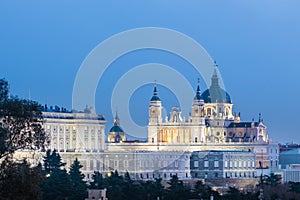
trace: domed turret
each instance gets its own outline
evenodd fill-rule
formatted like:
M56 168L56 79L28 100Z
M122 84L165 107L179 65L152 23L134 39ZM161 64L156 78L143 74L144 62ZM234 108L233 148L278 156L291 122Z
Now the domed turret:
M161 101L159 97L158 98L157 85L155 81L154 86L154 88L153 95L150 101Z
M198 78L198 83L195 98L194 96L194 100L196 100L200 101L201 99L200 86L200 81Z
M114 120L114 124L112 128L110 130L108 136L108 142L114 142L118 143L124 141L126 141L126 137L124 132L120 126L119 119L117 114L117 112Z
M217 65L214 66L214 71L213 75L211 79L212 80L210 88L204 91L201 96L201 99L203 99L205 103L227 103L232 104L231 99L229 95L225 90L220 87L219 83L219 79L217 73Z

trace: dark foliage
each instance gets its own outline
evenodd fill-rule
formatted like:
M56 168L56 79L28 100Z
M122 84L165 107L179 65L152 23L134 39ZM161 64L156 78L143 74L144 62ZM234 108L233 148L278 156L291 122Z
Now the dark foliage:
M0 184L0 199L11 199L16 200L20 199L24 200L41 199L42 193L39 185L43 182L44 178L42 174L42 167L43 166L39 165L35 167L31 167L24 159L22 162L14 162L8 157L1 163Z
M74 191L73 190L72 183L70 177L70 176L67 172L63 167L65 166L65 163L63 163L59 154L57 154L55 150L51 153L51 152L52 151L48 150L44 159L44 175L46 178L44 182L43 182L41 186L43 193L43 199L46 200L56 200L70 198L72 195Z
M4 80L0 78L0 159L13 153L17 150L22 149L30 149L32 150L43 149L47 138L45 133L42 127L42 106L36 102L28 100L20 99L17 97L8 97L8 83Z
M84 174L82 174L80 170L83 166L80 163L77 158L76 158L72 165L71 165L69 173L70 174L70 178L73 190L72 194L70 198L75 200L78 199L84 199L87 195L87 187L86 182L82 179L84 179Z

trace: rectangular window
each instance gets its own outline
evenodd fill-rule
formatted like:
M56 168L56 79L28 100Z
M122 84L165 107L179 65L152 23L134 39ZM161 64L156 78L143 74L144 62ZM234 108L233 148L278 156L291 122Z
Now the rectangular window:
M205 160L204 163L204 167L207 168L209 167L209 161Z
M114 163L114 168L118 168L118 160L115 160Z
M128 160L124 160L124 168L128 168Z
M105 168L108 169L109 167L109 160L105 160Z
M219 167L219 161L214 161L214 167L217 168Z
M199 167L199 162L198 161L194 161L194 167L197 168Z
M226 169L228 166L228 161L225 161L225 165L224 163Z

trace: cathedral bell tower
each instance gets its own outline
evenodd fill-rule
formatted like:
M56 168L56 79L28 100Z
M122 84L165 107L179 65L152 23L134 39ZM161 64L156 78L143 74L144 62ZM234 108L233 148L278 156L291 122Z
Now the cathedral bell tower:
M148 142L153 143L157 143L157 137L158 127L162 122L162 104L160 98L158 97L157 86L156 81L154 85L153 95L150 101L149 108L149 114L148 133Z
M198 83L195 97L194 97L192 105L192 116L193 118L198 117L203 117L204 113L203 107L204 103L204 102L201 97L200 88L200 81L198 78Z

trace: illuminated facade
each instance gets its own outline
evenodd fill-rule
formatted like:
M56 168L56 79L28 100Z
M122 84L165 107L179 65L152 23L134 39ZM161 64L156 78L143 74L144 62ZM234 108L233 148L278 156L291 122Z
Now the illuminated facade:
M49 136L50 142L49 149L56 149L58 153L63 152L99 152L104 151L105 147L105 120L103 116L96 114L93 108L87 109L83 112L73 112L61 111L57 109L48 109L46 107L43 113L44 123L44 128L46 132Z
M162 112L163 105L158 95L157 85L155 84L152 98L150 99L149 108L148 142L126 141L126 135L120 126L117 114L113 126L108 134L106 142L104 130L106 121L102 115L97 115L93 109L87 109L83 112L69 112L59 109L45 109L43 116L45 120L44 127L49 136L50 141L49 148L56 149L66 163L68 168L77 157L83 166L82 170L88 180L92 178L93 171L99 171L104 174L117 170L121 175L128 171L133 179L148 179L161 178L167 180L173 175L177 175L181 179L205 178L206 172L211 177L216 176L215 172L200 167L204 161L199 155L211 151L220 153L212 154L211 158L219 167L218 177L243 178L255 177L264 174L268 174L278 168L279 145L270 140L266 131L267 128L260 116L258 121L245 122L241 121L240 114L236 115L232 110L233 106L229 94L219 86L219 81L216 66L215 66L210 87L201 94L199 81L195 96L191 101L191 113L189 117L185 118L181 116L180 108L173 107L168 118L163 119ZM194 161L199 162L197 166ZM235 162L238 163L235 169ZM229 161L230 157L234 160Z
M269 142L268 136L266 132L266 127L263 123L260 117L258 122L241 122L240 115L232 114L232 109L233 105L230 98L229 94L220 87L218 81L217 71L215 67L210 88L208 89L201 95L199 81L198 84L196 94L192 102L191 115L185 120L181 115L180 108L173 107L170 113L170 117L163 120L162 113L162 103L158 96L156 85L155 84L153 96L150 101L149 108L148 142L155 144L159 143L166 144L194 144L217 143L243 142L250 143L264 143Z

